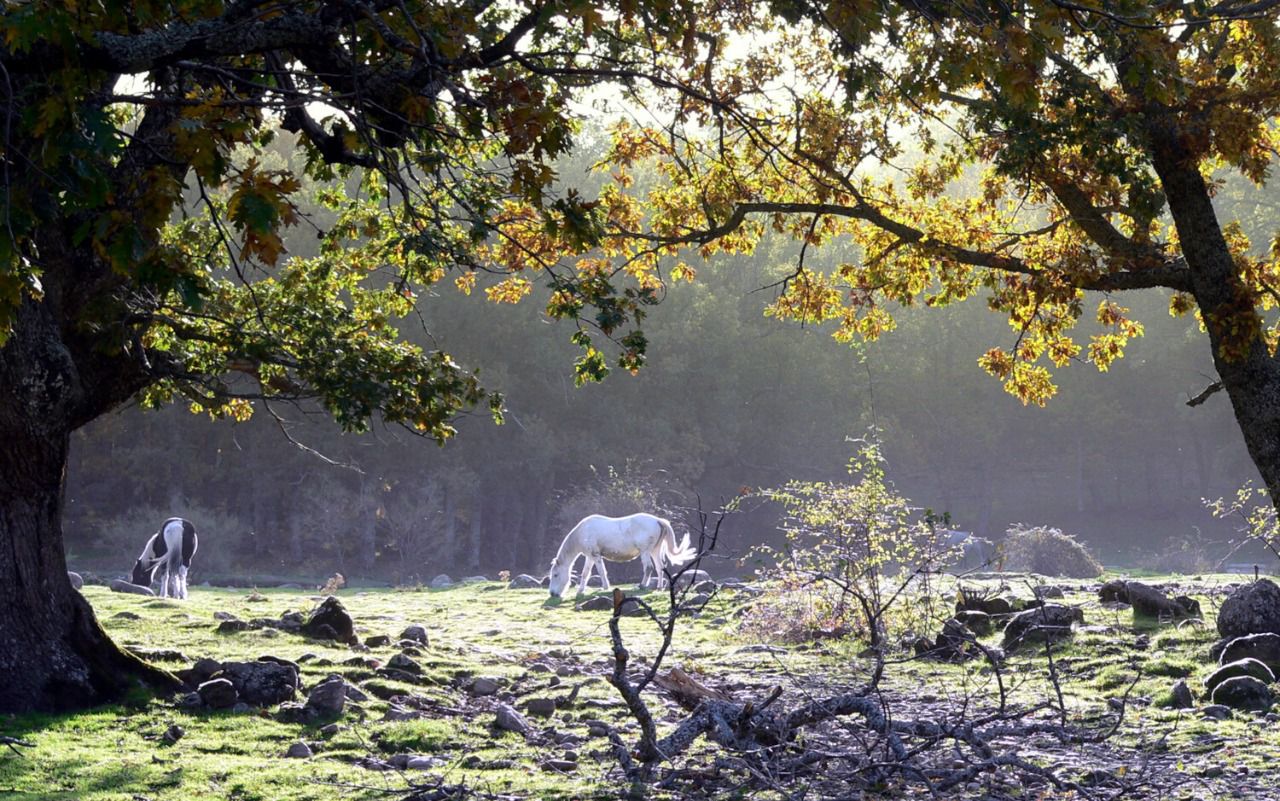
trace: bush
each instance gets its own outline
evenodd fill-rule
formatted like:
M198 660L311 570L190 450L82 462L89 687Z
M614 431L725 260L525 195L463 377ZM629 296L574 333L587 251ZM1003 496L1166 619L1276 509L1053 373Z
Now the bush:
M141 505L104 521L95 528L94 548L113 565L118 564L118 571L109 575L128 575L149 537L156 532L164 521L171 517L182 517L191 521L201 539L191 568L192 581L202 573L213 574L227 572L239 566L235 557L250 526L237 517L218 510L187 502L178 511Z
M1207 554L1203 543L1197 538L1182 536L1174 536L1166 539L1151 563L1152 568L1158 571L1167 573L1192 574L1211 572L1214 564Z
M1095 578L1103 573L1103 567L1082 543L1058 529L1045 526L1028 527L1022 524L1015 524L1008 529L1006 539L1002 547L1004 569L1053 576L1077 578Z

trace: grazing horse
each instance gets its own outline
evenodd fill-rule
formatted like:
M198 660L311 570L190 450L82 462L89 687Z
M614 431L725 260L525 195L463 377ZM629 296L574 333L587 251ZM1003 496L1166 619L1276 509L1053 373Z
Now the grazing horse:
M187 598L187 573L198 544L196 532L192 523L182 518L170 518L163 523L159 531L151 536L135 564L130 581L138 586L150 586L156 570L163 565L165 569L160 592L161 597Z
M579 594L584 593L593 569L598 567L605 590L610 587L604 561L623 562L640 557L644 570L641 586L647 586L651 570L655 576L659 590L664 586L664 564L681 565L697 556L696 549L690 546L687 533L678 545L670 521L645 513L638 513L618 518L596 515L586 516L567 534L551 564L549 589L552 597L559 598L570 581L572 567L580 555L587 557L579 584Z

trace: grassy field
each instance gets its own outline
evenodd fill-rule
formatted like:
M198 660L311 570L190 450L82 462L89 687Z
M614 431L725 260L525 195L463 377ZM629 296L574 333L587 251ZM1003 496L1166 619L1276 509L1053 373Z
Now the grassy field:
M201 657L253 660L265 654L302 661L304 686L335 672L368 689L417 695L425 714L415 720L383 720L389 705L376 697L346 709L337 732L275 721L270 710L248 713L183 711L173 701L139 696L127 703L73 715L9 717L0 722L0 732L35 744L21 755L0 754L0 794L15 799L117 801L406 798L411 785L461 785L488 793L534 798L615 798L622 783L604 739L591 736L586 721L603 720L630 734L634 729L616 692L602 679L609 667L608 611L576 611L570 602L552 606L543 590L509 590L496 582L438 590L343 591L339 593L362 637L387 633L394 640L407 624L424 624L432 640L419 657L424 677L416 684L400 684L375 676L373 668L400 650L393 645L359 653L272 629L216 634L216 611L247 619L312 608L320 598L302 591L194 589L186 602L114 594L101 587L84 588L105 627L123 644L178 650L185 659L161 663L176 670ZM1241 577L1213 576L1178 582L1202 600L1208 627L1135 627L1129 611L1103 609L1084 585L1068 586L1068 601L1085 607L1085 623L1072 644L1054 651L1069 712L1082 717L1106 712L1109 698L1136 697L1116 738L1103 745L1063 749L1048 743L1021 743L1026 757L1074 775L1101 770L1163 772L1162 798L1273 797L1280 776L1280 721L1243 714L1220 722L1160 707L1172 681L1184 676L1195 690L1211 666L1206 652L1216 636L1211 624L1222 586ZM723 590L697 619L682 623L667 661L742 700L764 696L775 684L784 687L783 705L857 686L870 668L858 642L834 640L760 648L759 626L750 637L738 625L758 600L752 593ZM993 671L981 662L958 665L908 660L903 652L884 683L898 716L939 718L964 704L989 705L995 694ZM520 707L531 698L562 698L578 687L576 699L548 719L529 717L540 733L529 739L491 729L497 697L473 697L466 688L475 676L494 678ZM1015 702L1034 704L1056 697L1042 656L1012 656L1003 672ZM623 631L634 659L644 660L659 644L651 622L624 618ZM426 770L380 770L368 767L405 753L430 757ZM663 727L684 714L656 689L650 702ZM309 759L284 759L289 744L307 741L316 753ZM172 745L160 737L174 723L187 733ZM710 760L716 747L704 746L689 758ZM1029 788L1027 798L1055 797ZM549 760L577 763L557 770ZM708 796L727 792L708 785ZM980 785L966 791L981 798Z

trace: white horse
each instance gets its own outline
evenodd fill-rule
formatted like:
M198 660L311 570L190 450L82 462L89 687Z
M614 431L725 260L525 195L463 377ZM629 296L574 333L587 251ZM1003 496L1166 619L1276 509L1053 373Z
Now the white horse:
M655 575L659 590L664 586L664 564L681 565L697 556L697 550L690 546L687 533L678 545L670 521L645 513L638 513L614 519L603 515L590 515L583 519L567 534L551 564L549 589L552 597L559 598L570 581L572 568L579 556L585 555L586 559L579 585L579 594L584 593L593 570L598 567L605 590L610 587L604 561L623 562L640 557L645 572L640 586L648 586L650 571Z
M149 587L153 580L155 571L163 565L165 570L161 586L161 597L187 598L187 574L198 543L193 523L181 518L170 518L163 523L159 531L151 536L134 566L130 581L136 585Z

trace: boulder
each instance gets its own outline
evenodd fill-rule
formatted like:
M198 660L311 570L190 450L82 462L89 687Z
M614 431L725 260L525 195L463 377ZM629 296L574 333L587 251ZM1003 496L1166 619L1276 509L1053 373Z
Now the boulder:
M330 676L312 688L306 701L305 708L314 718L330 718L338 716L343 712L347 698L347 683L340 676Z
M679 575L675 581L675 586L680 589L712 580L710 576L706 571L699 569L690 569ZM680 568L668 568L673 574Z
M978 611L988 615L1006 615L1013 612L1013 604L1007 599L1000 597L984 597L980 595L962 592L956 603L956 612Z
M1083 613L1078 607L1054 604L1047 604L1041 607L1019 612L1010 619L1004 630L1003 648L1007 651L1029 642L1045 643L1071 637L1073 624L1083 622Z
M510 731L524 735L529 733L532 728L528 721L518 712L508 704L499 704L495 711L494 728L501 731Z
M1201 709L1201 713L1203 717L1209 719L1224 720L1230 718L1232 714L1231 708L1227 706L1219 704L1210 704Z
M1236 637L1264 633L1280 634L1280 588L1267 578L1237 587L1222 604L1217 617L1217 626L1221 637Z
M1227 679L1217 685L1211 695L1212 702L1236 709L1265 712L1270 709L1274 700L1270 691L1265 683L1251 676L1236 676Z
M175 723L169 726L161 737L162 742L168 745L176 744L186 733L184 728Z
M312 749L304 742L299 741L290 745L285 754L285 758L290 758L307 759L313 756Z
M80 590L84 585L84 580L81 575L75 572L68 571L67 574L69 582L74 590Z
M428 587L435 589L447 588L453 586L454 582L452 578L446 574L439 574L431 580Z
M1245 658L1253 658L1263 663L1274 672L1280 672L1280 634L1267 632L1238 637L1228 642L1221 652L1218 663L1223 665Z
M942 630L934 642L930 643L927 639L922 638L923 642L917 642L915 646L917 655L948 661L962 661L980 656L984 653L977 643L974 633L958 620L953 618L944 622Z
M1098 593L1100 602L1105 603L1117 603L1128 604L1130 600L1126 581L1119 579L1115 579L1106 582L1099 588Z
M488 696L495 695L500 688L497 682L493 679L485 677L478 677L470 685L469 692L475 696Z
M1224 664L1203 679L1206 694L1212 694L1213 690L1225 680L1238 676L1251 676L1265 683L1269 684L1275 681L1274 673L1265 663L1253 658L1244 658Z
M293 700L298 688L298 673L296 668L270 661L257 661L253 662L225 662L222 666L222 676L230 680L237 690L240 700L256 706L272 706Z
M247 621L232 618L234 619L222 620L216 628L216 633L223 634L237 633L254 629L254 625Z
M154 597L154 592L148 587L136 585L122 579L113 579L109 585L110 590L117 592L148 596Z
M976 635L982 637L990 635L994 629L991 616L985 612L975 610L956 612L954 619L961 623Z
M481 575L473 575L461 579L459 583L465 584L480 583L488 582L489 581L488 577Z
M1191 709L1194 705L1194 699L1191 691L1185 679L1178 679L1172 686L1170 692L1170 707L1174 709Z
M531 715L539 717L549 717L554 714L556 707L555 699L543 697L530 699L524 703L526 711Z
M424 646L429 646L429 638L427 630L422 624L414 624L405 628L400 637L401 641L408 640Z
M1131 581L1126 583L1126 591L1135 616L1159 619L1175 620L1199 616L1199 603L1183 595L1178 599L1170 598L1155 588L1140 582Z
M232 682L225 678L214 678L200 684L196 690L203 704L214 709L226 709L234 706L238 699L238 694Z
M542 586L541 580L529 574L520 574L510 581L507 586L507 589L540 589Z
M302 634L319 639L331 639L350 644L359 642L354 633L354 623L339 599L334 596L327 596L302 625L300 630Z
M416 675L421 674L422 670L420 664L410 657L404 654L396 654L388 660L386 667L389 669L411 673Z
M366 638L365 643L366 646L372 648L389 646L391 643L391 639L388 635L383 634L379 635L373 635Z

